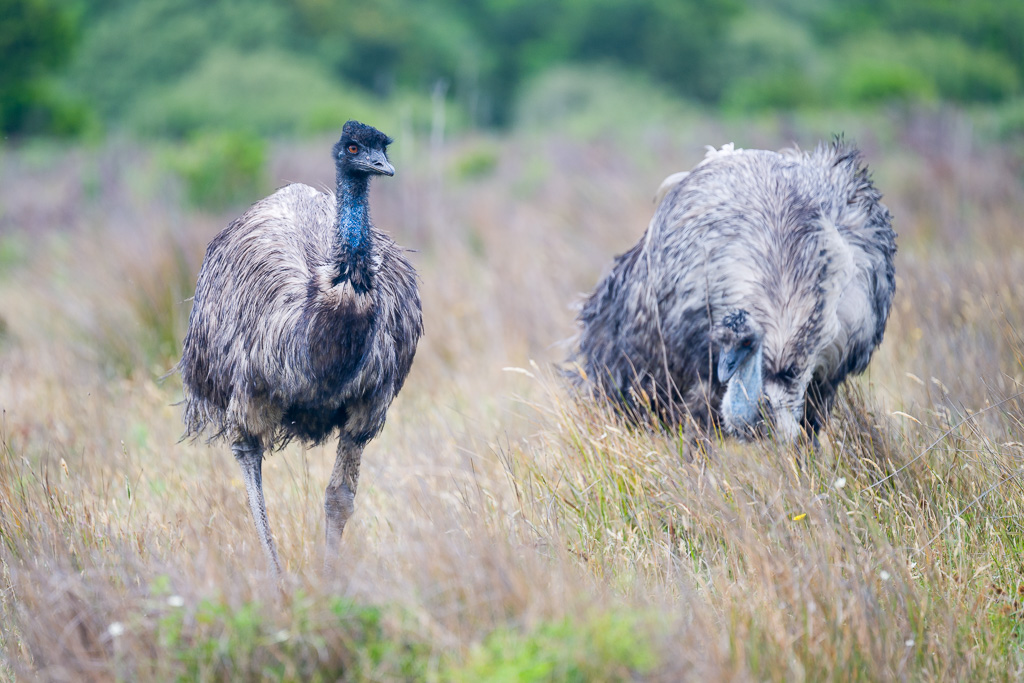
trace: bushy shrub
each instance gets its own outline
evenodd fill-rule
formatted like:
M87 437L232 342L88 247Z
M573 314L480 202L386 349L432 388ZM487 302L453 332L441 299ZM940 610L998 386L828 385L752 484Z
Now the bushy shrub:
M86 0L83 4L94 10L85 23L84 35L66 74L69 87L96 107L107 123L117 125L125 115L133 110L139 100L145 99L184 78L217 49L252 51L256 45L261 50L282 49L294 40L295 30L287 4L268 0L152 0L142 2L105 2Z
M78 27L71 12L63 3L52 0L0 0L0 14L4 19L0 26L0 58L4 62L0 74L0 132L11 134L41 134L73 135L85 130L89 118L89 110L82 101L70 96L55 84L51 74L67 62L78 34Z
M656 656L650 643L645 640L640 631L643 622L636 613L613 614L609 613L577 622L567 619L560 622L546 623L527 633L504 629L493 631L481 645L472 652L464 664L456 666L446 674L452 681L566 681L570 682L599 681L607 682L639 680L656 667Z
M128 117L130 126L144 135L186 136L201 129L240 130L265 136L315 132L319 130L338 128L349 118L369 118L376 109L376 100L357 89L342 89L314 62L284 52L268 51L249 54L231 50L221 50L212 53L191 72L175 84L140 99Z
M266 192L266 145L262 138L241 132L221 132L198 135L184 145L167 154L167 163L183 180L188 200L193 206L210 209L219 209L238 203L248 203Z
M575 65L554 68L538 76L527 84L520 95L516 116L516 123L527 128L560 128L582 137L591 137L602 134L626 121L636 125L676 122L688 112L688 105L665 88L654 83L640 74L607 66L591 67Z
M908 36L874 34L848 41L836 55L832 67L838 100L843 103L856 103L895 99L943 99L963 102L992 101L1009 97L1018 90L1019 75L1013 65L1000 55L971 47L960 39L919 34Z
M805 74L798 71L778 71L765 76L736 79L731 85L723 103L727 110L754 111L768 109L777 109L790 110L821 103L822 98L820 84L809 79Z
M500 150L494 145L482 143L470 148L461 153L453 162L452 171L457 179L470 181L485 178L491 176L497 167L500 160Z
M1003 100L1019 92L1020 74L1016 66L1003 55L987 50L973 48L957 37L918 35L903 41L904 60L918 69L933 82L941 98L962 102L989 102Z
M1004 141L1016 140L1024 143L1024 99L1018 99L1000 107L992 110L992 117L994 125L990 126L993 130L995 138ZM1024 160L1024 153L1020 157Z
M918 70L906 64L889 62L872 57L852 62L840 73L836 74L835 86L838 103L849 104L870 104L882 102L931 100L935 98L936 92L934 84Z
M820 98L820 71L821 51L804 25L774 12L755 10L743 14L733 24L728 35L724 59L727 71L727 82L722 102L727 108L744 111L766 109L791 109L818 102Z

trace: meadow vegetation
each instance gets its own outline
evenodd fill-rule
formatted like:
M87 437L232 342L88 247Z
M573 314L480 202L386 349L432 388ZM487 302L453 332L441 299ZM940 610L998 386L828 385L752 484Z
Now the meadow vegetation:
M1018 679L1024 676L1024 545L1021 478L1024 452L1024 4L993 0L960 3L929 0L568 0L383 0L372 3L314 0L0 0L0 373L0 680L627 680ZM707 144L755 147L809 146L840 131L862 147L900 232L897 294L886 338L866 375L849 384L818 447L750 444L630 428L608 409L569 396L555 367L572 345L574 305L645 228L660 179L699 161ZM322 578L323 494L334 453L294 445L265 463L265 491L286 574L280 588L268 576L229 449L182 441L176 364L205 244L249 203L288 181L332 187L329 146L346 118L362 119L393 135L396 177L375 183L375 222L407 247L421 276L426 330L410 379L364 459L356 514L347 527L338 576Z
M334 453L293 445L265 462L265 492L286 575L279 590L268 574L229 449L180 441L180 380L173 373L205 244L234 215L269 188L290 181L331 186L330 134L251 148L239 140L161 148L116 138L90 147L41 141L2 151L0 167L0 678L59 680L829 680L1013 680L1024 675L1024 545L1021 477L1024 458L1024 166L1015 113L972 115L941 108L884 109L859 118L837 113L722 119L679 110L673 125L655 122L625 139L593 117L594 108L566 108L506 136L419 134L411 124L392 131L396 177L375 183L375 222L408 248L420 274L427 333L383 434L367 448L355 515L347 528L337 577L321 577L322 499ZM753 147L808 146L838 130L860 144L893 213L899 237L897 296L886 336L867 374L849 385L817 450L629 428L605 407L571 398L552 367L567 353L576 301L647 226L654 190L664 175L697 163L708 143Z

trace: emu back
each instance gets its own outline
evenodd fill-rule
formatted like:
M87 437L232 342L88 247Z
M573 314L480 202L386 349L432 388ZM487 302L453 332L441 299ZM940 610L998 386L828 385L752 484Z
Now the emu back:
M855 149L838 141L811 152L715 149L692 172L673 175L663 185L665 194L644 236L616 262L581 308L579 346L573 357L579 381L620 405L631 418L642 420L651 414L670 424L693 418L702 428L720 424L727 432L745 438L768 429L792 439L800 429L817 430L827 415L836 389L850 373L862 372L882 338L894 291L895 236L889 215Z

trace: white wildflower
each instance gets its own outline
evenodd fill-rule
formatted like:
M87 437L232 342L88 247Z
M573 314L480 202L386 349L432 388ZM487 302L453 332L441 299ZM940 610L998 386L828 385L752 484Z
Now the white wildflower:
M167 604L172 607L179 608L184 606L185 602L183 597L179 595L172 595L167 598Z
M834 486L838 491L844 488L846 484L846 480L845 477L840 477L834 482Z
M889 572L885 570L881 570L879 574L880 577L882 581L888 581L891 577L890 573Z
M125 630L124 625L120 622L114 622L111 623L108 627L107 632L110 637L115 638L119 637L124 634Z
M914 639L910 638L912 639L907 639L905 642L905 646L908 647L912 647L915 643Z

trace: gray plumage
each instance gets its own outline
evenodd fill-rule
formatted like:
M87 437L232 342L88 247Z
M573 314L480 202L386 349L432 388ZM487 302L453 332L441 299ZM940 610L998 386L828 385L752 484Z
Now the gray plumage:
M334 150L338 185L336 193L324 193L302 184L290 184L252 206L210 242L200 272L180 366L185 394L184 419L187 435L227 440L241 465L256 526L273 571L281 569L266 519L261 480L262 455L295 438L314 444L339 433L338 455L325 498L328 544L326 562L330 563L353 505L363 446L381 430L387 410L408 375L423 326L415 272L396 243L371 226L368 210L369 179L373 175L394 175L385 150L391 139L371 127L350 120Z
M719 425L728 433L745 438L769 430L783 439L793 439L802 428L814 432L827 417L836 389L850 373L862 373L882 338L894 291L895 236L889 215L855 149L838 141L810 152L715 149L690 173L671 176L659 190L663 197L643 238L618 259L581 308L579 347L573 358L580 379L618 403L633 418L644 419L649 404L658 419L677 424L690 417L703 427Z

